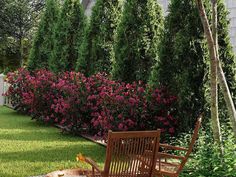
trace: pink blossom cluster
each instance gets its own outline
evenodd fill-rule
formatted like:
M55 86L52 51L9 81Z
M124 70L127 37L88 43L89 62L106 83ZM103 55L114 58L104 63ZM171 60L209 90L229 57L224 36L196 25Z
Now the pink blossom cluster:
M6 79L11 85L6 95L12 97L12 103L17 110L28 113L35 119L43 121L48 123L59 124L68 129L74 133L86 132L98 136L106 137L108 130L120 131L131 130L151 130L161 128L162 133L173 135L176 131L177 119L173 117L173 107L177 98L168 94L166 90L160 89L152 90L141 82L126 83L112 80L104 73L99 73L86 78L82 73L72 72L65 72L57 75L47 70L39 70L31 73L25 69L19 69L17 72L9 73Z

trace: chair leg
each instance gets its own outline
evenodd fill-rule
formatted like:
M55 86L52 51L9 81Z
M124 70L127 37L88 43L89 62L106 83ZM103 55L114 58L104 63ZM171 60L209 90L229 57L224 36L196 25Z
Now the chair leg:
M93 166L92 169L92 177L95 177L95 171Z

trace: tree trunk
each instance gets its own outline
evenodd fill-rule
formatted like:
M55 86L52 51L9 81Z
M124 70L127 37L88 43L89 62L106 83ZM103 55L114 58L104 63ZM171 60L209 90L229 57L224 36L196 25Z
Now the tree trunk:
M24 64L23 57L23 49L22 38L19 38L19 57L20 63L20 67L23 67L23 62Z
M210 55L210 60L211 80L211 111L212 127L214 139L219 145L220 147L222 143L220 142L222 141L220 127L219 119L218 114L218 100L217 81L217 54L215 44L211 30L209 24L205 11L203 4L201 0L196 0L196 2L199 12L204 29L205 35L207 39L208 47ZM216 29L214 29L215 36L215 40L217 38ZM217 23L217 18L213 19L214 24L216 21ZM215 11L215 7L213 4L213 11ZM215 26L212 27L215 28Z
M218 75L219 81L221 88L222 94L223 92L225 102L230 116L231 125L234 133L234 137L236 137L236 112L233 100L231 96L231 94L228 86L227 83L222 67L220 62L219 61L217 66L218 68Z
M218 22L217 2L217 0L212 0L212 32L214 44L216 55L215 66L217 69L217 71L216 76L219 71L218 70L219 57L218 36L218 25L217 27ZM223 155L224 149L223 151L222 136L220 128L220 124L219 117L215 120L217 121L212 121L213 127L217 129L215 133L220 133L217 135L219 139L217 140L220 142L219 147L221 151L221 155ZM217 98L217 104L218 102L218 96ZM217 86L218 86L218 81L217 84L216 82ZM218 91L217 89L217 93L218 95ZM219 115L220 114L216 115L219 116ZM218 112L218 107L217 110Z

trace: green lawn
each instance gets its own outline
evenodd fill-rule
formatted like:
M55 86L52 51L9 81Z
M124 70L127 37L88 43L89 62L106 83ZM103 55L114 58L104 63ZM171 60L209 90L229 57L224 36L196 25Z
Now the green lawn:
M72 168L78 166L88 168L84 164L76 162L75 157L78 152L91 157L101 166L103 165L105 153L105 148L79 137L74 137L69 135L61 134L59 129L43 125L34 121L28 116L21 115L12 110L5 107L0 107L0 177L27 177L27 176L44 174L52 171L67 168Z

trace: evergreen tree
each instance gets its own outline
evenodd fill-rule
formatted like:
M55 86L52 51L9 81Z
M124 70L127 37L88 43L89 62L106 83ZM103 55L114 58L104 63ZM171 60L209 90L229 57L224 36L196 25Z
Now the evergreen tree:
M115 60L113 63L112 74L113 78L127 82L131 82L139 80L146 82L150 74L151 68L157 59L158 57L158 49L159 39L162 31L163 25L163 19L161 7L158 5L156 0L130 0L125 3L124 7L124 11L117 33L117 39L115 47Z
M196 118L200 111L209 111L208 107L210 103L209 90L209 55L205 43L204 32L194 0L186 0L180 1L176 0L172 0L169 6L169 13L166 18L164 35L161 41L160 60L156 64L152 71L152 74L149 82L153 87L160 86L167 88L170 92L178 97L178 105L176 105L177 115L180 119L180 130L185 130L193 126ZM229 21L227 17L228 12L225 7L224 2L221 0L218 3L218 27L219 49L220 59L223 65L226 77L235 101L236 90L235 73L236 68L235 61L228 33L229 27ZM219 106L221 115L227 115L227 111L224 103L222 93L219 98L220 100ZM209 3L205 2L206 9L210 12L211 8Z
M46 7L45 11L42 16L41 19L38 30L34 39L32 48L31 48L28 65L28 69L33 70L43 68L48 68L48 63L51 53L53 49L53 36L55 25L58 19L59 9L59 2L56 0L47 0L46 3Z
M121 12L122 0L98 0L93 8L89 26L87 27L85 36L80 51L77 66L77 70L83 73L88 76L97 72L105 72L109 73L111 69L111 62L114 57L114 53L113 46L115 33Z
M178 97L178 105L176 105L180 121L180 127L184 129L193 125L195 121L194 119L200 111L204 109L204 77L207 70L206 59L208 56L204 38L204 33L202 25L195 2L194 0L171 0L169 7L169 12L165 22L164 34L161 41L160 54L160 60L156 64L152 72L150 83L153 86L163 87L167 88L170 92Z
M219 58L222 64L223 71L224 71L227 82L232 95L233 100L236 107L236 60L231 43L230 44L229 30L229 26L230 22L228 16L229 13L227 9L223 0L218 0L217 11L218 9L218 34L219 54ZM219 108L220 118L222 117L228 121L228 117L229 117L227 109L223 98L223 94L219 93Z
M78 46L81 42L84 31L85 25L85 18L84 11L81 4L79 0L66 0L61 11L59 20L58 21L54 35L54 49L51 56L49 64L51 70L55 72L61 72L66 71L75 70L76 63L78 58Z

